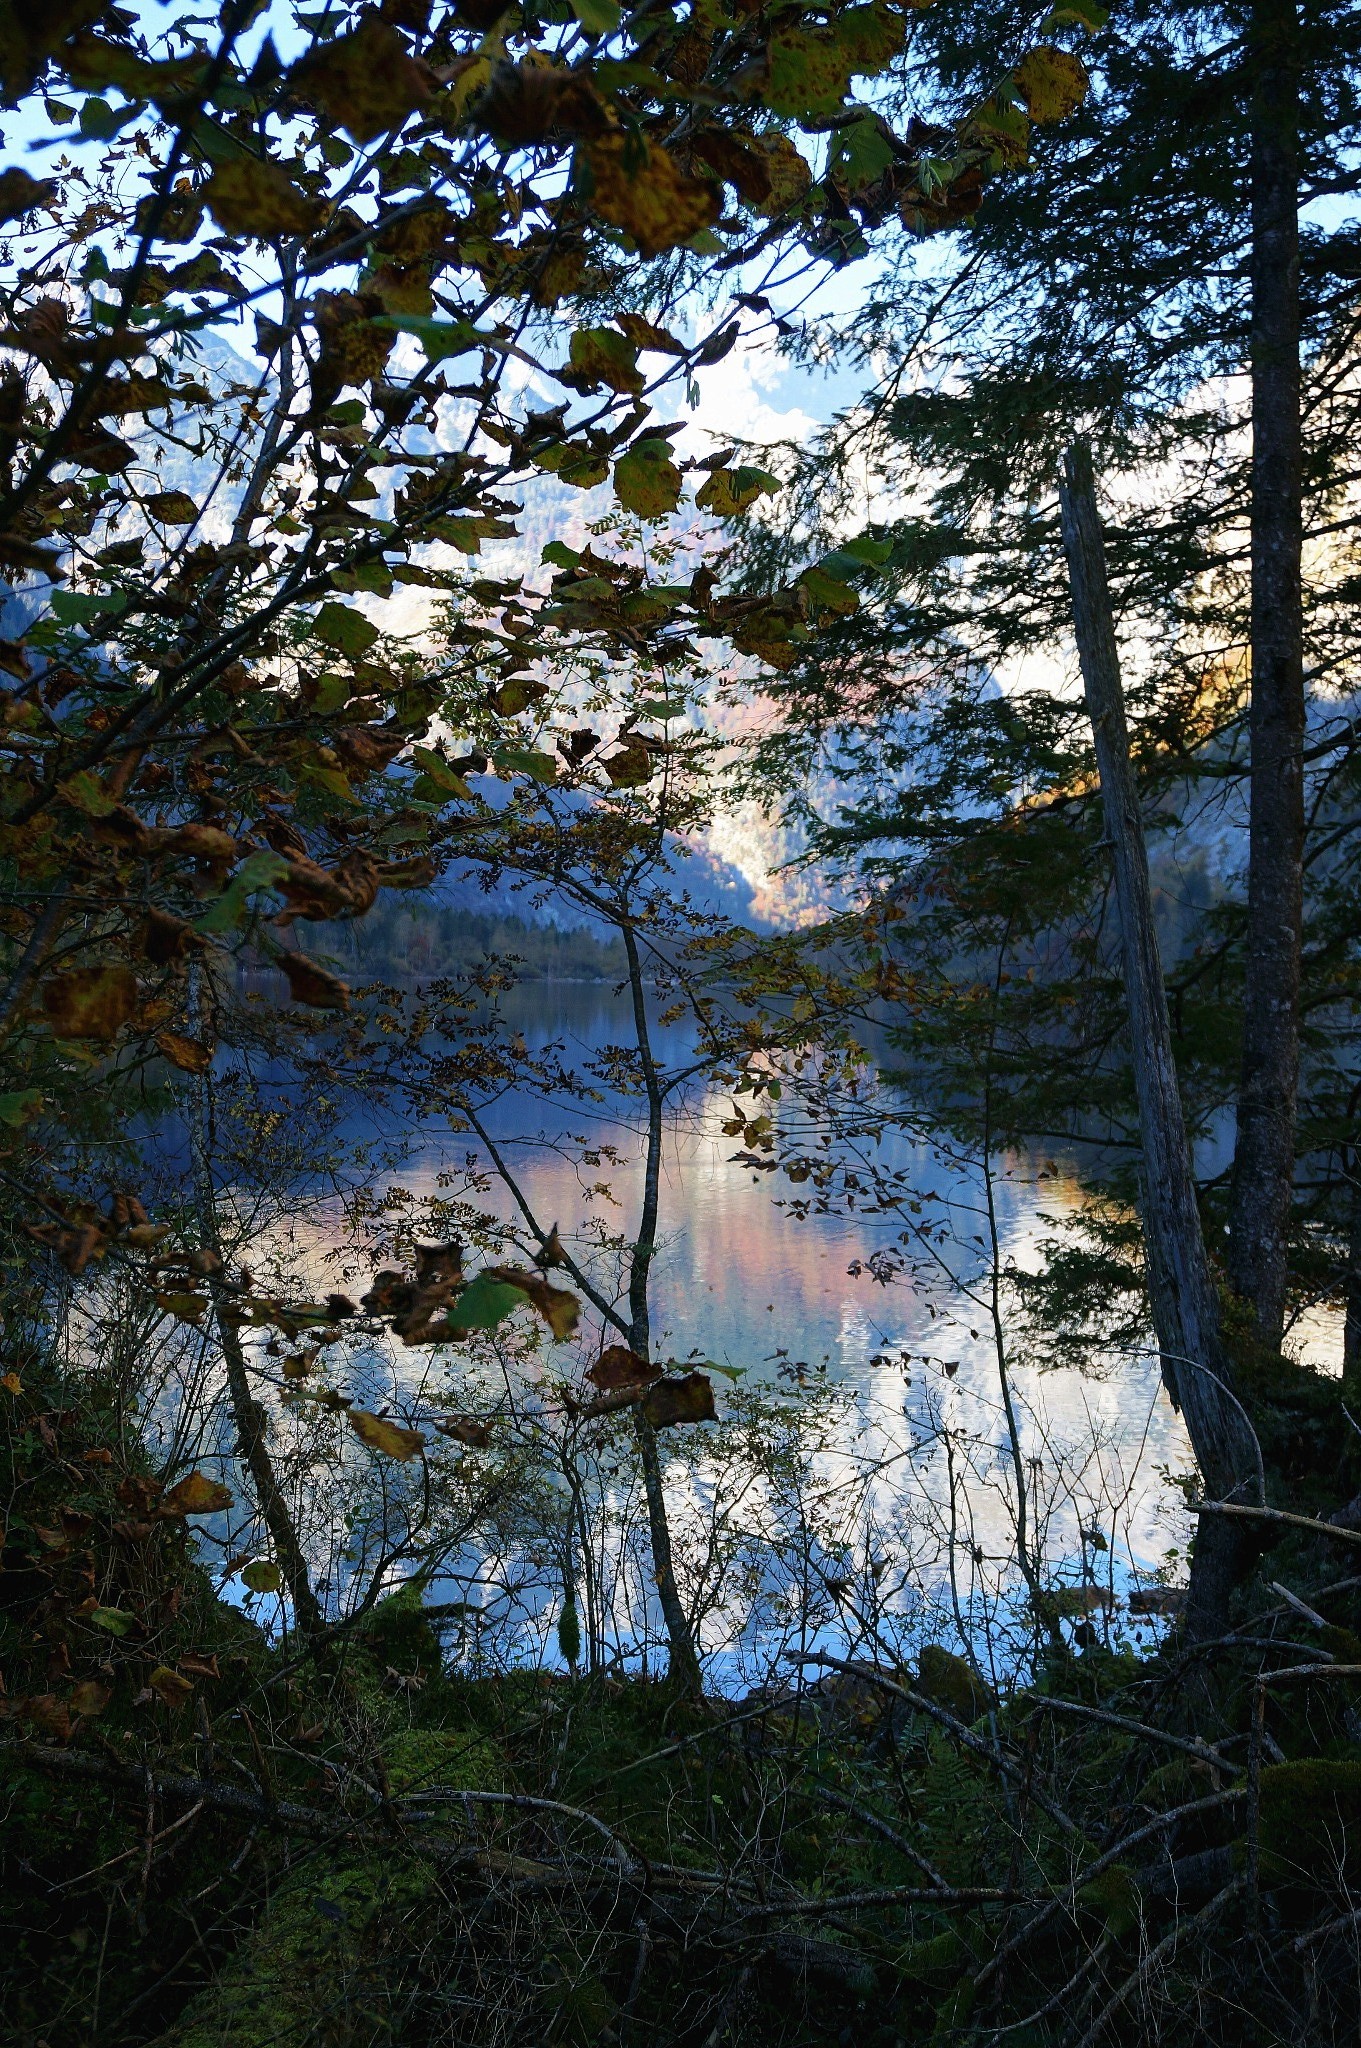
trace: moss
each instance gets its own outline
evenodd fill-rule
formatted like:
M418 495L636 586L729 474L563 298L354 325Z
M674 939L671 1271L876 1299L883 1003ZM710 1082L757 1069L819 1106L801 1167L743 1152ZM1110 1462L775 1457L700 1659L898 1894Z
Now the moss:
M1079 1905L1102 1919L1109 1934L1119 1939L1137 1929L1142 1916L1142 1896L1132 1873L1122 1864L1116 1862L1078 1890L1077 1897Z
M917 1689L966 1724L972 1724L996 1706L996 1696L977 1676L966 1660L936 1644L927 1644L920 1652Z
M265 1919L165 2037L163 2048L303 2048L315 2042L330 2048L370 2048L400 2038L405 1974L388 1954L393 1930L399 1928L406 1953L419 1951L418 1927L439 1889L434 1867L416 1857L370 1856L337 1859L328 1866L307 1866L277 1890Z
M1263 1877L1269 1882L1332 1892L1344 1878L1361 1873L1361 1763L1313 1758L1269 1766L1261 1772L1260 1835Z
M498 1750L485 1734L475 1731L414 1728L387 1738L383 1751L390 1787L394 1793L419 1790L437 1785L466 1790L500 1789L504 1782L504 1766Z

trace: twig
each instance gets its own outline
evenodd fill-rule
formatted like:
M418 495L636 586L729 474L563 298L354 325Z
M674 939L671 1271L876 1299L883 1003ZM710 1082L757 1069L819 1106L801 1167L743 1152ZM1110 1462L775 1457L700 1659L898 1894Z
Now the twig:
M1164 1959L1169 1957L1187 1935L1209 1924L1228 1901L1243 1890L1246 1880L1241 1877L1235 1879L1189 1920L1176 1920L1166 1936L1145 1956L1077 2042L1076 2048L1092 2048L1107 2023Z
M882 1675L873 1667L851 1663L822 1652L793 1653L789 1661L799 1664L815 1664L835 1669L873 1684L945 1726L961 1744L1000 1773L1020 1781L1026 1776L1021 1768L1001 1751L984 1742L952 1714L925 1696ZM1082 1832L1066 1814L1031 1785L1028 1789L1029 1797L1068 1833L1077 1835Z
M1202 1741L1188 1740L1147 1724L1100 1709L1023 1689L1014 1695L1049 1711L1071 1715L1175 1748L1232 1775L1241 1775L1241 1767L1226 1760L1215 1747Z
M1301 1528L1345 1544L1361 1547L1361 1531L1348 1530L1332 1524L1280 1510L1227 1502L1188 1501L1188 1509L1195 1514L1205 1513L1264 1521Z

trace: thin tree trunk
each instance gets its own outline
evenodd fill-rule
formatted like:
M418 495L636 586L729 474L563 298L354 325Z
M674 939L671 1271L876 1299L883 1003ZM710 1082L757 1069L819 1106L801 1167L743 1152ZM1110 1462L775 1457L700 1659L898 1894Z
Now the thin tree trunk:
M1233 1496L1256 1471L1254 1447L1232 1390L1231 1371L1223 1349L1215 1284L1205 1247L1173 1054L1170 1022L1154 922L1143 828L1129 756L1124 703L1090 451L1080 442L1066 453L1060 496L1063 534L1072 588L1077 644L1097 757L1119 909L1122 961L1142 1147L1142 1209L1153 1314L1165 1385L1184 1418L1207 1491L1218 1499ZM1238 1565L1240 1540L1226 1532L1227 1518L1204 1517L1196 1541L1187 1624L1193 1634L1217 1633Z
M270 1537L273 1554L291 1603L295 1624L306 1641L317 1642L325 1633L325 1618L312 1586L295 1523L283 1495L268 1447L266 1411L251 1393L247 1365L237 1326L225 1311L228 1305L220 1271L207 1282L225 1367L228 1396L241 1450L254 1487L256 1501ZM212 1171L211 1079L203 1074L188 1078L190 1103L189 1134L199 1232L204 1249L222 1258ZM190 1015L196 1026L199 1021L202 969L196 962L191 968Z
M1247 950L1236 1143L1231 1186L1229 1275L1234 1291L1252 1304L1260 1339L1279 1349L1284 1321L1288 1235L1295 1150L1304 838L1303 745L1305 719L1302 646L1300 348L1298 177L1299 90L1294 0L1254 0L1250 33L1253 74L1251 178L1252 406L1250 825Z
M648 1108L643 1202L629 1268L630 1347L643 1359L650 1355L649 1281L658 1225L663 1129L663 1091L652 1053L641 964L636 938L627 923L621 928L627 959L637 1045ZM639 1403L633 1409L648 1515L655 1581L668 1636L670 1680L680 1691L697 1694L702 1683L692 1630L676 1582L657 1433Z

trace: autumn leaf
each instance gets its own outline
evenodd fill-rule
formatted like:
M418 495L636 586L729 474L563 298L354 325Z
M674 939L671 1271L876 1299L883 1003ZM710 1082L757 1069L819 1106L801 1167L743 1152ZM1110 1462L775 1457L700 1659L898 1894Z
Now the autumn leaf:
M703 1373L692 1372L679 1379L662 1380L650 1389L642 1404L642 1412L654 1428L716 1419L712 1383Z
M276 962L288 979L291 999L314 1008L344 1010L349 1006L349 988L343 981L302 954L289 952L280 955Z
M162 1312L191 1325L197 1325L208 1306L207 1298L190 1291L158 1291L155 1296L156 1303Z
M353 33L334 39L302 59L291 71L288 81L299 94L319 105L332 122L342 126L362 145L402 125L409 114L430 100L433 80L429 69L411 56L399 32L370 8Z
M687 242L718 219L722 209L721 190L709 179L697 179L680 170L671 154L660 144L642 145L642 161L638 160L640 144L634 139L612 134L590 143L583 153L587 176L579 179L584 196L598 215L631 235L643 257L650 257Z
M0 223L20 218L52 197L57 190L53 181L38 181L20 167L7 167L0 175Z
M94 1680L85 1680L75 1685L68 1699L68 1706L72 1712L83 1718L96 1718L104 1712L112 1697L112 1689Z
M637 441L615 465L614 488L624 508L642 517L659 517L674 511L679 503L682 481L680 470L672 459L669 442L658 436Z
M685 353L685 345L667 330L656 325L641 315L633 312L624 312L618 316L617 324L626 337L641 350L679 356Z
M779 480L760 468L745 465L735 469L719 468L711 471L708 479L695 496L695 504L721 518L735 517L744 512L762 495L775 494L780 488Z
M419 1431L410 1430L368 1411L350 1410L349 1421L356 1434L365 1445L389 1458L404 1462L416 1455L424 1448L425 1440Z
M590 391L603 384L616 391L627 394L642 391L645 380L637 365L638 347L611 328L595 327L574 331L569 344L569 372L560 374L560 379L584 391Z
M641 787L649 781L654 771L651 752L638 735L632 735L618 752L603 758L602 764L613 787L632 788Z
M182 490L172 489L151 494L142 501L144 508L154 518L162 523L172 525L191 525L198 520L200 508L190 495Z
M579 1301L571 1292L553 1287L538 1273L518 1268L489 1267L478 1277L518 1289L530 1302L548 1325L555 1339L562 1342L575 1331L579 1317Z
M266 240L310 233L317 225L324 208L301 191L278 165L246 154L219 161L201 193L218 224L230 235L253 236Z
M228 1487L196 1471L176 1483L165 1495L162 1505L176 1514L183 1516L220 1512L232 1506L233 1496Z
M156 1034L155 1043L167 1061L181 1071L193 1074L204 1074L211 1069L215 1053L211 1046L166 1030Z
M72 969L54 976L43 984L41 995L44 1016L54 1036L58 1038L112 1040L130 1020L138 1004L136 976L128 966L110 965Z
M662 1377L662 1368L623 1345L613 1345L606 1348L586 1373L586 1378L603 1391L647 1386Z
M168 1707L179 1708L185 1703L194 1690L192 1682L169 1666L159 1665L152 1670L147 1680L147 1685Z
M489 1424L467 1414L435 1418L433 1427L443 1435L472 1448L486 1449L491 1445L492 1431Z
M1038 125L1048 125L1063 120L1080 105L1089 88L1089 76L1081 59L1074 54L1053 46L1041 45L1029 51L1014 73L1014 83L1024 102L1030 118Z

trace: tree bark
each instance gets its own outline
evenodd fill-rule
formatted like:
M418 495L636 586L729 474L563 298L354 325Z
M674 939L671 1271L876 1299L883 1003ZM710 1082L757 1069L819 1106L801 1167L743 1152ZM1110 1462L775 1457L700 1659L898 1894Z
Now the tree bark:
M663 1140L663 1090L652 1052L640 956L634 931L625 923L621 927L628 967L636 1040L648 1108L643 1201L629 1269L630 1346L642 1359L650 1356L649 1282L659 1218L660 1180ZM701 1688L701 1675L693 1633L676 1580L657 1433L639 1403L633 1412L648 1514L655 1583L668 1637L670 1681L685 1694L697 1694Z
M1205 1246L1173 1053L1170 1021L1154 921L1143 827L1129 754L1123 694L1090 452L1081 442L1066 452L1060 498L1063 535L1073 596L1076 637L1099 770L1120 922L1121 954L1142 1148L1142 1208L1151 1301L1164 1382L1187 1427L1208 1493L1232 1498L1256 1475L1255 1447L1233 1390L1231 1370L1222 1345L1217 1292ZM1242 1544L1221 1519L1206 1517L1199 1523L1188 1606L1188 1628L1195 1636L1218 1633Z
M241 1450L299 1632L310 1645L320 1642L326 1631L325 1618L311 1582L294 1519L285 1500L268 1447L266 1411L251 1392L244 1351L237 1326L225 1312L231 1305L219 1270L207 1282L223 1356L229 1400ZM207 1075L191 1075L187 1084L190 1099L189 1134L199 1231L203 1247L221 1259L222 1254L212 1170L211 1082ZM200 1020L202 968L191 967L190 1014L196 1027Z
M1278 1349L1283 1331L1295 1142L1304 848L1303 742L1305 719L1302 647L1300 345L1298 186L1299 91L1294 0L1254 0L1250 32L1253 81L1251 166L1252 408L1250 811L1248 930L1236 1144L1230 1194L1229 1280L1235 1292L1252 1304L1259 1338Z

